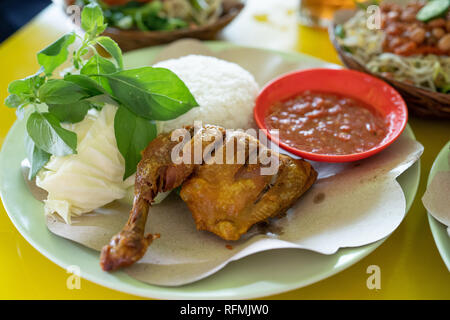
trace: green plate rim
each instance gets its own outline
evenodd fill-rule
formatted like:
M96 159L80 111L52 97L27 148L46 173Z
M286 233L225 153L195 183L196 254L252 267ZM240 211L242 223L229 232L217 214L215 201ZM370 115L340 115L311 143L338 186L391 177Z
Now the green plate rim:
M436 219L427 211L429 226L434 239L434 241L444 263L450 272L450 237L447 232L447 227ZM441 150L437 156L434 161L428 177L427 183L427 187L428 187L436 173L440 170L439 161L444 157L448 157L448 153L450 153L450 140Z

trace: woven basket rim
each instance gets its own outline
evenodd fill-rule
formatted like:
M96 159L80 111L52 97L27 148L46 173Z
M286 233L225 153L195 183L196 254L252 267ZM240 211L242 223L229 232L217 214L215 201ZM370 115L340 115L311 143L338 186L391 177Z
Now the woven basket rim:
M226 9L218 18L217 20L212 23L197 27L183 28L169 31L155 30L154 31L150 30L146 31L137 29L122 29L115 27L107 27L104 32L112 34L117 34L122 36L137 37L135 36L152 38L159 37L170 37L174 35L188 35L194 32L200 32L207 31L211 30L215 28L219 29L226 25L238 15L244 7L246 5L240 1L234 0L224 0L224 3L228 3L227 7L223 5ZM64 0L64 6L71 5L74 0Z

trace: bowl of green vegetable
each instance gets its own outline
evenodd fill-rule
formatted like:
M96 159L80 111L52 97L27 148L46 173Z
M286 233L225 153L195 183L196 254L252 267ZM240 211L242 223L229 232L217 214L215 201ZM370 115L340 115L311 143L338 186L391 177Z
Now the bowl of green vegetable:
M238 15L244 6L241 0L64 0L65 9L70 6L75 5L81 7L93 2L98 3L102 10L108 27L103 31L103 35L108 36L115 40L123 51L127 51L144 47L168 43L183 38L193 38L201 40L211 40Z

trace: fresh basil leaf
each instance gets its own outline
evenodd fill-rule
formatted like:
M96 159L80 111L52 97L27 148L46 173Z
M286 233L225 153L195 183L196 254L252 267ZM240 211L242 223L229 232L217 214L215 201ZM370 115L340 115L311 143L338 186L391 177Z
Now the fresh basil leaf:
M129 111L126 107L120 106L116 113L114 121L115 134L118 148L125 160L125 169L124 180L136 172L137 165L141 159L141 153L156 136L157 132L155 123L142 118Z
M29 117L27 123L27 132L37 147L48 153L58 156L64 156L76 153L77 141L77 134L61 127L60 122L55 116L50 113L44 113L34 112Z
M117 71L114 63L104 58L97 54L94 54L83 67L79 73L86 75L99 74L109 74L113 73ZM101 77L95 76L90 77L100 84L104 89L109 89L107 79Z
M80 67L80 63L81 59L76 59L75 56L72 60L73 66L76 67L74 68L78 70ZM77 54L76 53L76 51L74 51L73 55Z
M60 38L55 42L39 52L38 51L37 58L39 63L44 69L45 75L51 75L54 70L63 63L67 60L68 54L68 46L75 41L75 34L76 33L72 32L65 35Z
M98 74L108 74L113 73L117 71L116 66L109 60L100 56L100 55L96 54L95 55L91 57L81 70L80 73L85 75Z
M118 72L113 74L100 76L107 78L111 89L110 93L113 97L130 110L139 116L152 120L168 120L176 118L198 105L198 104L186 86L176 74L169 70L164 68L142 67L144 68L132 69Z
M76 123L82 121L85 117L90 108L91 109L95 106L89 102L89 101L84 100L68 104L48 104L48 111L53 115L61 122Z
M117 63L119 71L120 70L122 70L124 66L123 65L123 61L122 52L120 48L117 43L113 40L111 38L102 36L103 37L100 37L96 38L96 42L104 49L114 58Z
M31 138L27 135L25 143L27 154L28 159L31 165L28 177L29 181L30 180L34 179L37 174L40 170L49 160L52 155L48 153L37 147Z
M65 81L71 82L78 85L79 86L84 89L87 94L92 97L93 96L100 95L106 93L105 89L94 80L89 77L85 75L74 75L70 74L72 75L66 75L64 78Z
M16 80L11 82L8 87L8 91L9 93L19 95L19 94L24 95L31 95L33 91L31 87L30 82L25 79L19 79L21 80Z
M36 92L39 88L45 81L45 78L38 75L43 71L39 70L36 74L30 76L23 79L17 80L11 82L8 87L8 91L11 95L6 98L5 103L8 107L16 108L23 104L28 104L34 102L36 99Z
M24 100L22 98L15 94L10 94L5 100L5 105L10 108L17 108L23 104L24 102Z
M50 79L40 87L38 93L39 99L43 102L49 104L57 104L72 103L78 101L82 99L90 96L90 94L83 88L77 84L72 82L60 79Z
M83 8L81 15L81 26L83 30L90 34L92 38L101 33L106 29L106 25L104 23L104 19L102 10L97 3L92 2L85 6Z
M12 94L15 94L22 97L29 96L34 96L34 93L45 81L44 77L41 77L37 74L30 76L23 79L13 81L9 84L8 88L8 92Z

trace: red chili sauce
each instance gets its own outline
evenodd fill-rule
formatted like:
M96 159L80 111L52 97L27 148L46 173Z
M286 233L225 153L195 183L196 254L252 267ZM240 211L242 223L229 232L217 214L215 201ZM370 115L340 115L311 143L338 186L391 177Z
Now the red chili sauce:
M265 120L266 125L269 130L274 129L279 129L279 139L287 145L300 150L319 154L340 155L359 153L372 149L381 143L387 134L387 126L384 118L371 107L360 101L351 98L328 93L306 91L290 99L276 103L270 108Z

